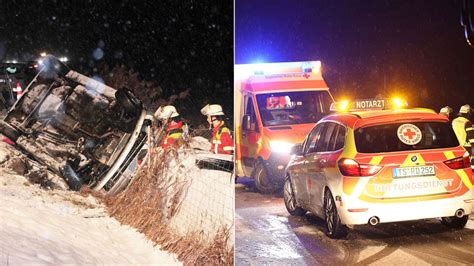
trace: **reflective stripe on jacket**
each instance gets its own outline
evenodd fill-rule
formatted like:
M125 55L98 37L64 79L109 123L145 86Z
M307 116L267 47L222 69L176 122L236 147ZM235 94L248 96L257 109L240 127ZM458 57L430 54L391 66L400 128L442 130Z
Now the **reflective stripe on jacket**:
M472 147L474 144L474 126L472 126L467 128L466 129L466 138L467 142L471 144Z
M468 142L467 137L466 129L467 127L471 127L470 122L467 118L461 116L459 117L458 117L452 121L452 126L456 135L461 146L467 147L471 147L470 143Z
M226 127L225 126L223 121L221 121L221 124L217 127L212 129L211 149L214 153L219 154L231 154L234 148L233 146L233 142L232 138L230 134L230 130Z
M177 140L182 136L183 132L183 122L181 121L178 122L172 121L168 126L166 130L166 135L163 140L161 144L161 148L166 148L172 145L176 145L177 144Z

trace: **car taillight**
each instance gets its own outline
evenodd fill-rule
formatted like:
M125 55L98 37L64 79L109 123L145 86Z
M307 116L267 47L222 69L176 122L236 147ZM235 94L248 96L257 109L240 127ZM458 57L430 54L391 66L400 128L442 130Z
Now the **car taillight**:
M366 164L360 164L354 160L345 158L344 158L340 160L339 159L338 165L340 172L345 176L372 176L378 173L382 167L381 166Z
M461 157L459 157L445 161L444 162L445 165L452 169L458 169L469 168L470 166L469 154L467 152Z

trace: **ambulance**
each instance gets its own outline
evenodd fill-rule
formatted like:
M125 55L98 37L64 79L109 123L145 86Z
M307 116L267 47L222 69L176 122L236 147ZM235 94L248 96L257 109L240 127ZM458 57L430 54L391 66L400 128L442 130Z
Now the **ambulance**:
M237 177L250 177L254 179L257 189L263 193L273 193L282 188L284 181L284 174L285 168L290 158L290 150L293 145L302 142L307 134L320 119L329 113L331 104L335 102L321 73L321 61L307 61L305 62L295 62L235 65L234 74L234 123L236 131L236 167L235 172Z

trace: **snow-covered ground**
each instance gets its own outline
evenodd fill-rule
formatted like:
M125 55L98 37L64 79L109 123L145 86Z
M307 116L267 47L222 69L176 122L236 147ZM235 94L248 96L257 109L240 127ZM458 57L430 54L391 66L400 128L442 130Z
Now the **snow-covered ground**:
M12 149L0 143L0 265L77 264L157 264L161 265L180 264L175 255L161 250L146 239L144 235L127 226L120 225L118 221L108 216L104 208L91 194L86 197L74 192L66 191L48 191L30 183L26 178L20 175L13 174L3 159L7 155L12 157Z

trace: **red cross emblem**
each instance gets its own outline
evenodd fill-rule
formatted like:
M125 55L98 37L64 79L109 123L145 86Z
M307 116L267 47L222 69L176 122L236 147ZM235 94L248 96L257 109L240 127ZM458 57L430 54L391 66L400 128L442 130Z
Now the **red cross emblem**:
M414 125L410 124L402 124L397 130L397 134L400 141L408 145L414 145L420 142L422 137L422 133L419 128Z
M411 140L416 134L416 132L411 131L411 129L409 128L402 134L406 137Z

